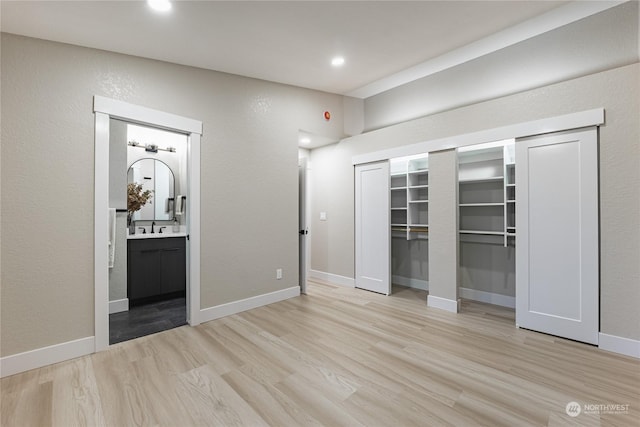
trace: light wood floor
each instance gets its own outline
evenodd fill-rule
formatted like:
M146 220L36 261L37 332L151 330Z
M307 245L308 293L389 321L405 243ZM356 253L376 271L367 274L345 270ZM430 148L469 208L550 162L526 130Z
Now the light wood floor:
M603 351L590 346L515 328L513 311L479 303L463 303L463 313L457 315L426 307L424 292L400 288L390 297L313 281L307 295L193 327L186 326L110 347L108 351L1 379L1 427L98 425L117 426L183 426L198 425L221 426L340 426L422 426L449 425L466 426L585 425L638 426L640 418L640 361ZM564 410L571 400L583 404L629 404L627 414L581 414L571 419Z

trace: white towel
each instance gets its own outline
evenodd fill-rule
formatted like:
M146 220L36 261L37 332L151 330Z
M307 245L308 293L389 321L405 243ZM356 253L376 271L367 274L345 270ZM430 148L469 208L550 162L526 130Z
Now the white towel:
M115 252L115 248L116 244L115 240L116 236L116 209L112 208L109 208L109 261L108 259L109 264L109 268L114 268Z
M178 216L183 214L184 210L184 205L183 207L184 201L184 196L182 195L178 195L175 199L175 215Z

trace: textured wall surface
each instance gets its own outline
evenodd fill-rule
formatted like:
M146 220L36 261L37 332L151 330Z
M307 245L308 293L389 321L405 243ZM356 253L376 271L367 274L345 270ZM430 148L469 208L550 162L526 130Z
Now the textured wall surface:
M1 66L2 97L1 102L2 137L1 156L2 215L0 248L2 261L1 316L2 356L9 355L94 335L93 233L94 173L94 132L93 95L99 95L203 121L204 133L202 140L201 307L210 307L298 285L298 129L337 139L343 137L343 99L339 96L184 66L11 35L2 33ZM329 123L321 115L326 109L333 113ZM276 280L276 268L283 268L283 280Z
M314 177L330 174L332 179L313 180L313 193L324 196L313 200L312 214L314 227L318 227L317 216L319 211L331 209L332 220L314 230L312 245L312 269L354 278L353 238L347 241L343 238L353 227L353 169L352 156L384 149L518 123L603 107L606 112L606 124L600 128L600 196L601 274L601 331L608 334L640 340L640 312L637 308L640 302L640 162L640 64L634 64L421 118L346 139L335 145L312 151Z
M458 174L456 149L430 153L429 158L429 256L430 262L429 295L452 300L457 300L458 288L458 209L457 184Z

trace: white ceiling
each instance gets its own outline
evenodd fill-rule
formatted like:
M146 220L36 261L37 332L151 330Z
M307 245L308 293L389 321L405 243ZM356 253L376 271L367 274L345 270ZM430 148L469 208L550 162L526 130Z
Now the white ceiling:
M1 31L237 74L303 87L364 98L464 61L567 23L557 18L576 4L565 1L426 1L174 1L172 11L164 14L154 12L142 1L3 1L1 5ZM347 62L340 68L331 67L330 60L335 55L343 55ZM503 36L498 43L496 33L510 36L509 42ZM603 2L579 2L583 8L585 4Z

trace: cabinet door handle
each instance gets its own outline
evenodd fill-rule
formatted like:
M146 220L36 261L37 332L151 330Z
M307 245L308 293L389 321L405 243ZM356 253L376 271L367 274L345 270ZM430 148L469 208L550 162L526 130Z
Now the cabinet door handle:
M181 249L179 248L166 248L168 249L163 249L163 251L177 251Z

